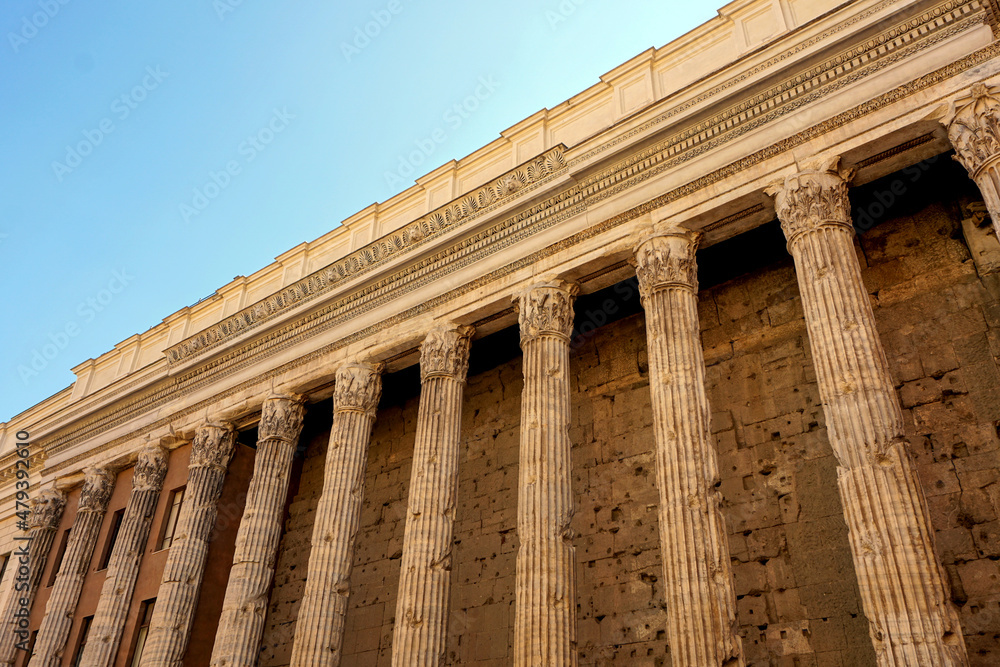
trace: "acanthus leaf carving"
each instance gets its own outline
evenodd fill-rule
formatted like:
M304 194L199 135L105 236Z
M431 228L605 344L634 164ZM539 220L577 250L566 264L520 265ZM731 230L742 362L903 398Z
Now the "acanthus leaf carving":
M167 470L168 453L165 448L156 443L147 443L139 453L133 473L132 485L135 490L159 490L162 486Z
M702 236L699 232L684 230L676 230L653 234L638 245L635 252L635 264L640 290L644 299L658 289L670 286L685 286L697 291L698 287L697 273L696 252Z
M334 412L348 410L372 413L376 410L381 393L381 373L384 365L380 363L355 362L345 364L336 371L334 398Z
M206 467L225 470L228 466L234 451L236 433L233 425L226 423L205 423L197 429L192 445L189 463L189 468Z
M776 211L783 231L790 247L803 234L824 227L844 227L853 230L853 224L848 189L856 171L841 167L840 157L835 157L813 169L807 169L786 178L782 183L767 188L766 193L774 197Z
M57 528L62 516L66 501L66 494L52 487L41 492L30 501L31 509L29 524L29 529L53 529Z
M105 468L97 467L88 467L85 471L85 477L79 503L79 512L96 512L100 513L105 511L115 485L115 475Z
M983 166L1000 158L1000 95L1000 89L981 83L975 83L967 95L957 99L952 104L948 114L942 122L948 129L949 138L956 151L956 158L968 171L971 177L975 178Z
M421 379L423 381L430 377L444 376L453 377L464 383L468 370L469 354L474 327L469 326L452 325L433 328L428 334L421 345L420 365Z
M287 394L273 394L264 401L262 409L262 414L258 427L258 439L278 439L292 443L296 442L301 431L304 418L304 404L302 396Z
M522 343L547 335L568 338L571 334L574 322L573 301L580 291L577 284L561 280L554 280L533 285L514 297L519 309L519 321Z

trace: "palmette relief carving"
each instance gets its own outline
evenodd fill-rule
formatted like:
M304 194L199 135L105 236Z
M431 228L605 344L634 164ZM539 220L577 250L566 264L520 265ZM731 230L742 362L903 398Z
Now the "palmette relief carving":
M258 426L258 437L288 440L297 440L302 427L304 416L303 397L296 395L273 394L263 403L261 419Z
M645 301L653 291L670 286L685 286L697 291L698 286L695 254L702 237L702 233L680 229L656 233L643 241L636 247L634 260L641 293Z
M464 383L468 370L469 351L474 328L469 326L452 325L436 327L429 332L421 345L420 368L422 382L430 377L445 376L453 377Z
M521 335L521 344L541 336L558 336L568 339L573 329L574 318L573 301L579 293L579 285L559 279L532 285L513 298L519 308L519 323Z
M146 444L140 452L134 469L132 483L135 490L159 490L162 486L163 480L167 471L167 463L168 455L166 450L158 444Z
M231 460L234 452L236 433L232 424L224 423L208 423L199 427L192 443L189 468L202 467L225 471Z
M827 160L816 169L805 170L787 178L783 183L772 186L765 191L774 197L776 211L790 248L803 233L813 231L822 226L838 226L853 229L848 191L850 182L855 174L855 170L843 168L839 156Z
M380 363L353 362L345 364L338 369L336 373L334 396L334 411L347 410L352 410L370 413L375 413L381 393L381 373L384 365Z
M61 520L66 501L66 494L56 489L50 488L42 491L31 500L31 512L29 518L29 529L56 529Z

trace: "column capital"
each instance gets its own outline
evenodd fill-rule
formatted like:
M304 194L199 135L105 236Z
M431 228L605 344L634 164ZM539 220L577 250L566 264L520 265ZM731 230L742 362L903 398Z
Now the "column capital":
M233 454L236 434L234 426L229 423L212 423L204 424L198 427L192 445L189 463L189 469L198 467L211 468L224 472L227 468Z
M381 393L381 373L384 367L383 363L355 362L350 362L341 366L336 373L334 396L334 412L351 411L372 413L376 410Z
M88 467L85 471L85 478L79 504L79 511L97 512L101 513L105 511L113 490L116 476L106 469L101 467Z
M49 488L42 491L30 501L31 511L29 522L29 528L53 529L57 527L61 519L66 500L66 493L53 488Z
M579 293L579 285L559 279L541 282L532 285L513 297L513 301L518 304L521 339L522 346L525 342L544 336L556 336L568 340L572 331L574 320L573 301Z
M788 177L783 182L767 188L765 192L774 197L776 211L790 248L802 234L827 227L853 228L848 190L850 181L854 178L855 170L842 167L839 156L825 161L815 168L806 169Z
M474 330L472 326L449 324L436 327L429 331L421 345L420 368L422 382L431 377L453 377L461 382L465 381L467 375L471 340Z
M679 229L652 232L637 245L634 251L634 264L639 282L640 290L644 299L657 290L674 286L688 287L694 291L698 290L696 252L702 237L701 232Z
M148 443L140 450L134 470L132 484L136 491L160 490L167 470L168 453L166 449L157 443Z
M258 427L258 438L276 439L291 442L296 442L302 427L304 416L304 398L296 394L275 394L268 395L262 406L262 415Z
M1000 88L977 83L972 85L969 91L952 101L948 113L942 122L948 130L949 138L956 151L956 159L963 164L972 178L976 178L983 167L1000 157Z

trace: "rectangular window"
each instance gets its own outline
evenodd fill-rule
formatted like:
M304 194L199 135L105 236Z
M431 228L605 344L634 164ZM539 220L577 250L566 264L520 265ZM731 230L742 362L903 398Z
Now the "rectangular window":
M136 635L133 652L128 664L132 667L138 667L140 663L154 609L156 599L154 598L142 602L139 615L139 624Z
M79 636L71 665L73 667L79 667L82 656L88 639L91 626L93 620L93 616L83 617Z
M172 491L169 501L166 518L158 549L166 549L170 548L174 536L181 507L184 499L185 487L181 487Z
M55 581L66 551L71 529L66 529L61 536L55 554L52 564L52 568L46 586L49 587L53 586Z
M123 508L114 513L105 546L102 552L100 563L97 570L102 570L107 568L119 533L124 516L125 509Z

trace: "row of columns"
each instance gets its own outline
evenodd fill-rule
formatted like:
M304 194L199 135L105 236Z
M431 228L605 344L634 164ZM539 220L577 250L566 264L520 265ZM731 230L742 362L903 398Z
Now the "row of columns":
M902 416L853 245L848 186L851 176L834 160L796 174L770 189L795 267L830 441L839 466L838 482L864 609L879 665L968 665L962 633L935 553L928 511L904 437ZM743 665L728 549L717 488L718 470L711 435L697 307L697 232L664 227L637 245L634 262L645 309L669 643L674 665ZM517 294L524 371L518 497L514 665L521 666L577 664L571 472L569 344L577 285L552 279ZM462 390L467 370L472 327L446 324L429 332L421 347L421 393L397 605L392 665L443 665L450 591L451 550L457 489ZM360 361L338 368L323 488L314 525L307 582L296 626L292 664L338 666L349 593L352 555L359 524L369 440L381 391L381 364ZM292 462L303 421L303 398L279 393L264 401L256 457L211 664L221 667L256 663L280 538ZM232 425L209 423L199 428L193 443L186 494L162 579L142 665L179 666L186 650L218 501L236 437ZM114 660L166 467L166 451L152 444L141 451L126 512L81 665L110 665ZM60 664L85 574L91 560L115 478L106 469L87 469L80 506L31 658L30 666ZM945 122L958 156L980 188L995 223L1000 229L1000 95L979 83L953 104ZM0 665L14 663L17 598L33 599L65 505L63 493L50 489L33 501L30 525L31 574L26 591L8 601L0 628Z

